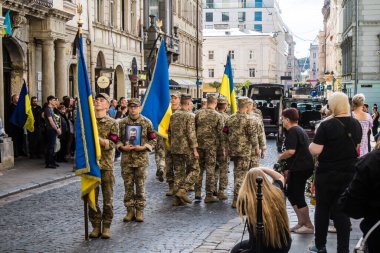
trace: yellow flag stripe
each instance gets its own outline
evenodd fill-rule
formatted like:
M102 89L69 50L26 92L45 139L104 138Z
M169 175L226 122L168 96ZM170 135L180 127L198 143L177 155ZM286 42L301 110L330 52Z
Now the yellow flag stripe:
M94 110L94 108L92 96L89 96L88 99L89 107L90 111L90 115L92 123L93 132L95 145L95 149L97 160L99 161L101 157L101 151L99 141L98 142L99 136L96 121Z
M159 134L163 137L167 139L168 137L168 132L167 132L169 127L170 119L170 118L172 114L171 105L169 104L168 108L164 116L158 126L158 134Z
M27 94L25 97L25 111L27 115L27 121L25 123L24 128L28 130L30 132L34 132L34 122L35 122L31 106L30 102L29 97Z

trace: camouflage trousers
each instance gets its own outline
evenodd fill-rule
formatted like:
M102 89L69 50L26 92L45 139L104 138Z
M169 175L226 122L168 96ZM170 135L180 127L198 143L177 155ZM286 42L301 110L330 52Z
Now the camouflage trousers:
M173 158L170 150L166 149L165 150L165 166L166 180L169 185L173 185L174 181L173 161Z
M250 168L259 167L260 157L260 155L256 155L254 151L252 151L250 163L250 167L249 165Z
M231 159L227 156L226 158L223 154L223 151L218 150L217 153L216 163L215 172L215 190L218 190L218 192L222 192L225 191L228 185L228 171L230 160ZM218 187L218 182L219 184L219 190Z
M165 149L163 139L161 136L157 135L157 143L155 147L155 158L157 169L157 170L161 170L165 171Z
M174 178L173 176L174 182L174 189L175 193L179 189L185 189L187 192L191 186L197 181L199 174L199 170L198 161L195 159L193 154L190 155L186 154L177 154L173 155L173 166Z
M216 150L204 149L198 149L199 157L199 164L200 170L198 179L195 184L195 189L197 192L201 192L203 177L204 172L206 172L206 195L212 195L215 191L215 177L216 155Z
M143 210L145 206L146 201L145 194L145 181L147 174L147 167L130 167L126 166L121 168L122 176L124 183L125 192L124 199L124 206L128 208L129 207L134 207L138 210Z
M249 157L234 157L230 160L233 160L234 164L234 199L237 199L240 188L247 172L249 171L250 161Z
M109 228L112 222L113 216L113 188L115 180L114 175L112 170L101 170L101 184L95 190L95 195L96 207L97 211L95 211L91 208L89 208L89 219L93 227L101 227L101 223L105 227ZM101 209L98 202L99 192L100 186L102 191L103 201L103 209Z

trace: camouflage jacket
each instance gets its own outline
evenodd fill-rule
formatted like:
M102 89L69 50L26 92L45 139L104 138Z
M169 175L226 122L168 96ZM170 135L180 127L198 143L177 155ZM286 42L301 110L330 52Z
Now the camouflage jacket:
M141 136L137 136L137 141L140 137L141 146L145 146L148 150L140 151L131 150L129 151L125 151L121 150L122 154L122 158L121 160L122 166L135 167L145 167L149 165L149 160L148 153L153 150L153 148L156 144L156 134L153 128L151 121L144 116L140 115L140 117L136 119L133 119L129 116L122 119L119 123L119 129L120 133L119 140L117 144L117 147L125 146L128 141L126 131L128 126L135 126L139 129L141 127L140 131L136 133ZM139 143L134 144L139 146Z
M195 129L195 118L193 114L185 110L182 109L178 110L171 116L170 121L168 136L169 136L170 149L172 154L188 154L192 152L193 148L199 147L198 146Z
M261 150L265 150L266 148L266 138L264 126L262 118L257 114L253 112L252 112L248 114L249 116L252 120L257 122L258 126L258 141L259 147Z
M106 116L102 118L97 118L97 125L99 137L106 141L106 146L100 145L101 149L101 159L99 162L101 170L113 170L114 165L115 151L116 144L118 139L119 131L117 122L113 118Z
M222 134L223 142L224 145L223 146L219 146L218 149L219 151L223 151L223 147L225 147L227 146L228 140L228 136L226 134ZM223 120L223 127L224 127L227 121L227 119L231 116L228 113L224 112L220 112L218 113L222 116Z
M223 122L223 118L221 114L214 110L210 109L203 109L198 112L195 117L195 123L198 147L202 149L207 149L216 150L220 146L224 147L223 130L224 125Z
M257 114L261 117L261 120L263 118L262 111L259 109L254 109L253 112Z
M246 157L251 155L252 148L258 148L258 124L254 121L249 118L248 114L244 113L237 112L229 117L224 127L223 132L227 135L228 141L228 149L230 157Z

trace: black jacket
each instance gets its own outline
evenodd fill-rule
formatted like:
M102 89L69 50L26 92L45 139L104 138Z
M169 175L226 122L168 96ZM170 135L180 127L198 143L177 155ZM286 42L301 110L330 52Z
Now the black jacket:
M371 227L378 221L380 220L380 150L374 150L361 158L356 164L356 173L352 181L349 186L340 198L340 204L344 212L349 216L356 219L364 218L361 223L360 227L365 235Z

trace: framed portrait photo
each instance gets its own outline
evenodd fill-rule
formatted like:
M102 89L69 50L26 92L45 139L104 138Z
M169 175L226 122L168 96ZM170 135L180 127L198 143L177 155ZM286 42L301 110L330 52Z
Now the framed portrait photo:
M141 139L142 127L139 125L129 125L125 127L126 132L125 136L125 140L124 140L126 145L141 146Z

